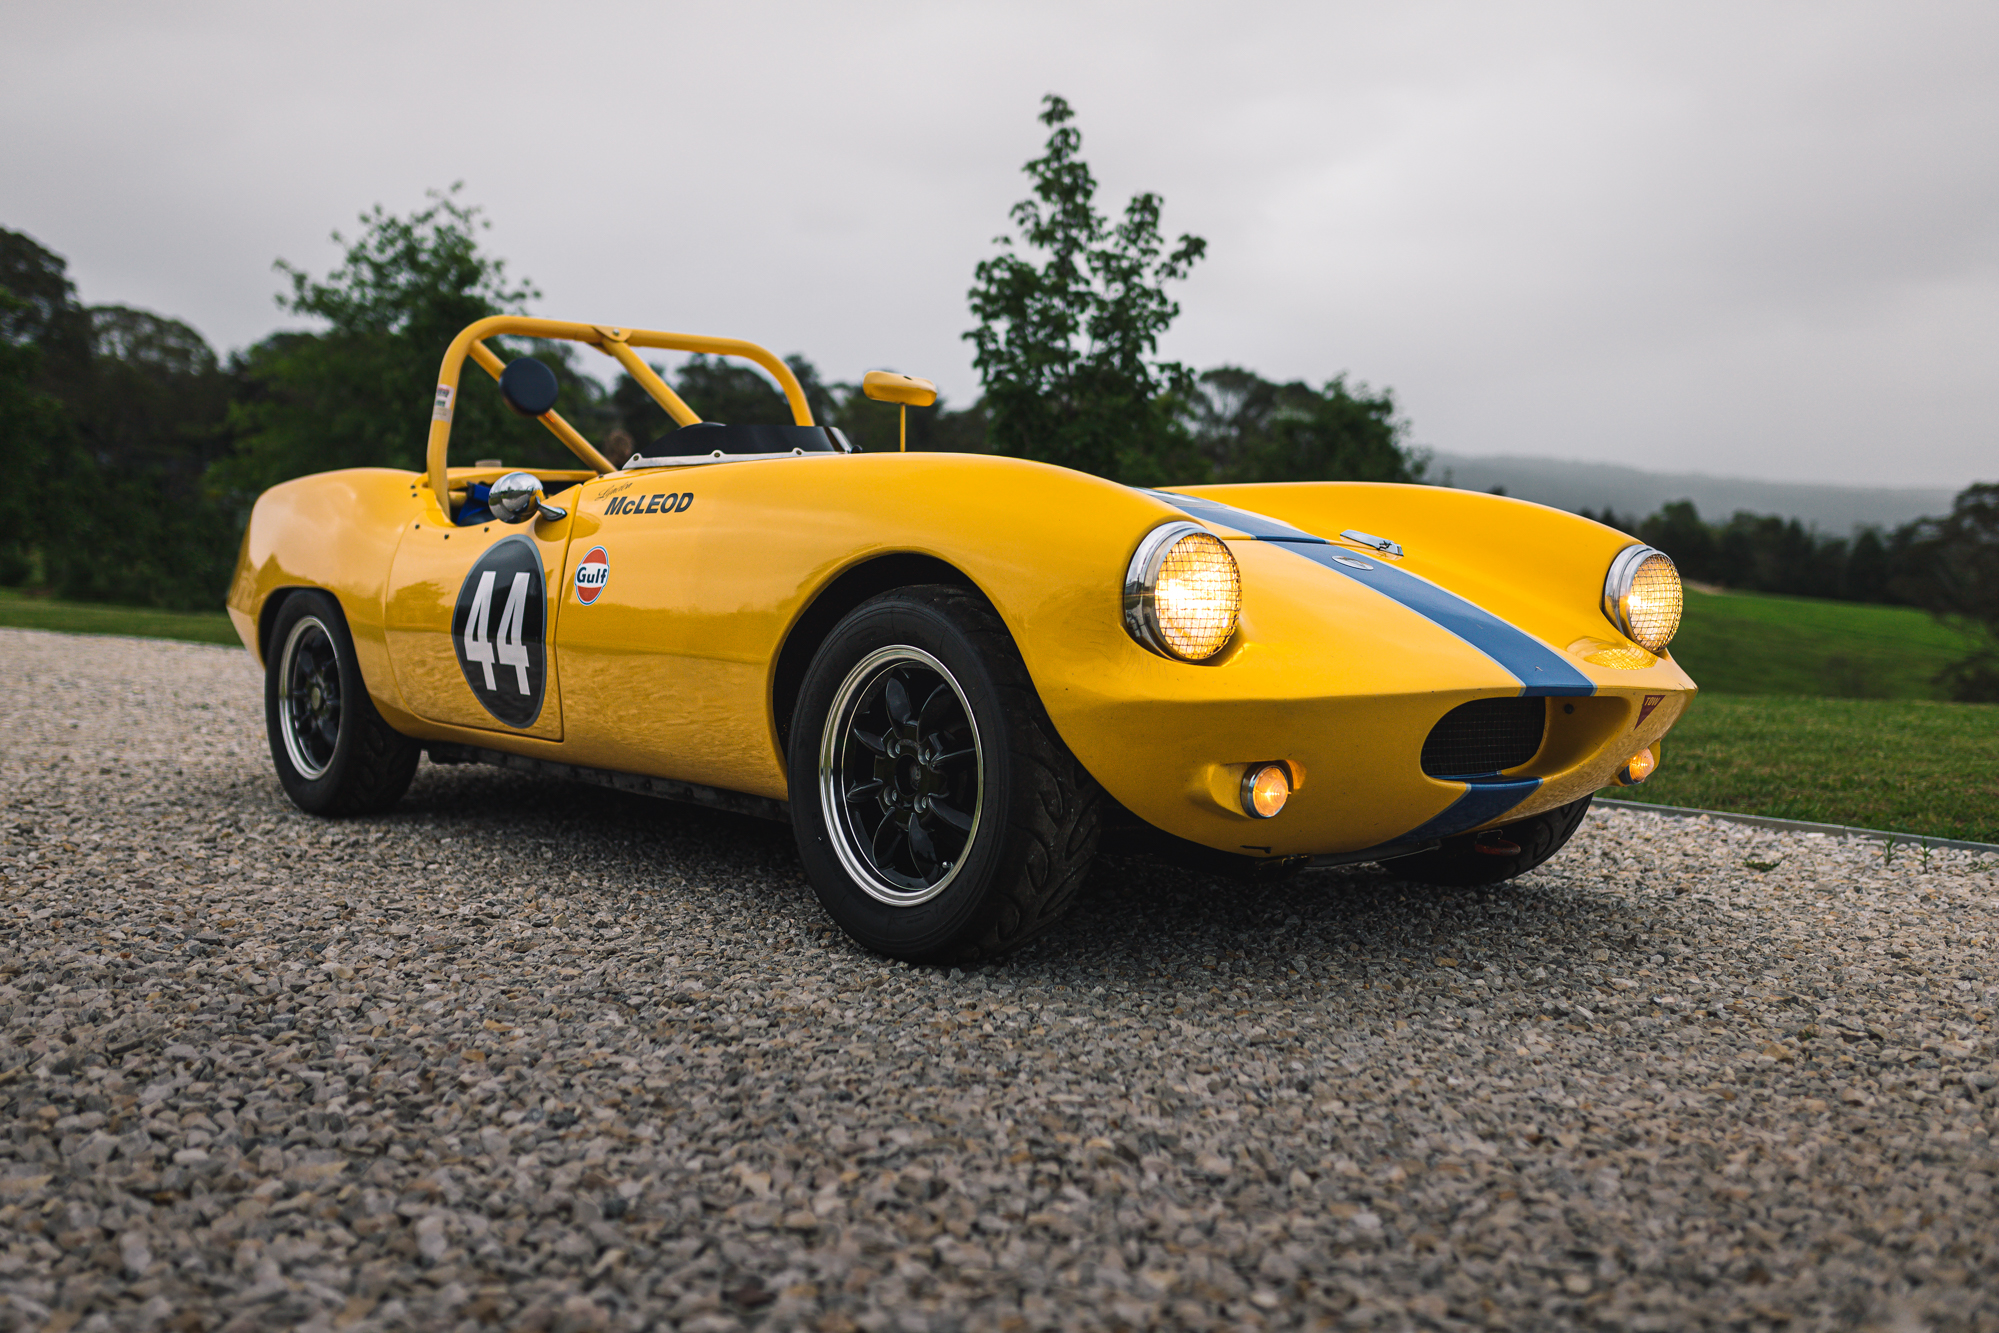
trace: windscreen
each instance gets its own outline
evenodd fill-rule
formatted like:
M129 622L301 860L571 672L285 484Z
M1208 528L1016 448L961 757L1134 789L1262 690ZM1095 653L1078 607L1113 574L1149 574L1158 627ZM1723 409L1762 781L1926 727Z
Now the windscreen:
M793 449L808 452L850 452L850 447L838 429L828 427L767 424L736 425L713 422L703 422L670 431L655 441L642 453L648 457L666 457L710 455L719 452L726 455L790 453Z

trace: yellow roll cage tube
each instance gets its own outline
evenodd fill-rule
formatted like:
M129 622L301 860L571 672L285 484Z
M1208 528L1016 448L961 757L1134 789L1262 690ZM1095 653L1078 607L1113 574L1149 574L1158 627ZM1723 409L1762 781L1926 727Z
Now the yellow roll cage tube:
M764 347L743 340L596 325L517 316L491 316L465 327L449 345L440 369L427 449L427 478L444 513L451 513L447 454L461 371L468 356L497 381L506 366L483 340L506 335L583 343L615 359L681 427L698 423L701 419L641 358L634 348L651 348L749 359L771 374L782 388L797 426L814 425L803 387L787 365ZM592 444L552 409L537 419L581 460L600 475L617 470Z

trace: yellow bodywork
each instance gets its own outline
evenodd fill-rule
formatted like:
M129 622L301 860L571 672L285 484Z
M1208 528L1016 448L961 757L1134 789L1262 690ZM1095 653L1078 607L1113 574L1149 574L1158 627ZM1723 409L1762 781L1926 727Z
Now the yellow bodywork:
M789 692L831 605L888 577L973 584L1004 619L1058 734L1114 799L1155 828L1216 849L1260 856L1345 853L1397 845L1468 798L1467 783L1426 777L1418 760L1428 730L1458 703L1523 693L1522 677L1435 619L1281 540L1264 540L1193 503L1211 500L1325 539L1333 550L1447 591L1536 641L1581 683L1549 700L1546 740L1493 810L1470 805L1481 828L1566 803L1608 784L1636 751L1658 744L1696 689L1670 657L1649 654L1614 628L1600 609L1605 570L1633 538L1586 519L1522 501L1438 487L1343 483L1200 487L1169 496L1015 458L952 454L810 454L617 471L578 448L590 471L538 473L563 519L456 527L447 508L454 491L504 472L445 466L456 367L495 332L576 337L616 356L640 345L742 353L747 343L511 319L468 328L447 359L426 473L356 468L275 486L258 500L227 601L244 643L261 656L273 596L293 588L324 588L340 600L374 704L405 734L784 800ZM470 566L495 541L528 536L541 554L546 592L547 700L531 727L515 729L486 713L463 679L449 628ZM1164 659L1135 643L1121 623L1121 579L1139 540L1162 522L1200 521L1227 543L1242 569L1241 628L1219 657L1198 666ZM1273 759L1289 763L1297 791L1277 818L1256 821L1241 813L1237 791L1246 766ZM600 547L607 575L588 605L575 590L576 565ZM1407 552L1395 558L1340 534L1381 533ZM781 378L800 425L811 419L788 369Z

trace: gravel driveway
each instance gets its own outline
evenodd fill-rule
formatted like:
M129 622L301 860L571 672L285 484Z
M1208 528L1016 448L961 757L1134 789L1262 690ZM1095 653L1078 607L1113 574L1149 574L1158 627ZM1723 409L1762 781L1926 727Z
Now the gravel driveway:
M423 767L405 805L388 818L323 823L284 802L264 750L260 674L240 650L0 630L0 914L0 1328L453 1328L901 1330L1186 1327L1999 1328L1999 1090L1994 1090L1999 860L1599 812L1546 868L1501 891L1420 890L1364 868L1252 888L1136 864L1106 864L1065 930L1005 963L962 973L909 968L857 952L822 919L780 826L493 770Z

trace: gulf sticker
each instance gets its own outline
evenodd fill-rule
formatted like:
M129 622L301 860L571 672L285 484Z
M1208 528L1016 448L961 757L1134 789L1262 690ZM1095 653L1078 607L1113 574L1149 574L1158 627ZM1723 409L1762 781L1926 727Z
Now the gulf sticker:
M575 571L574 582L577 600L582 604L589 605L595 601L608 583L608 558L604 547L598 546L589 551L580 561Z

